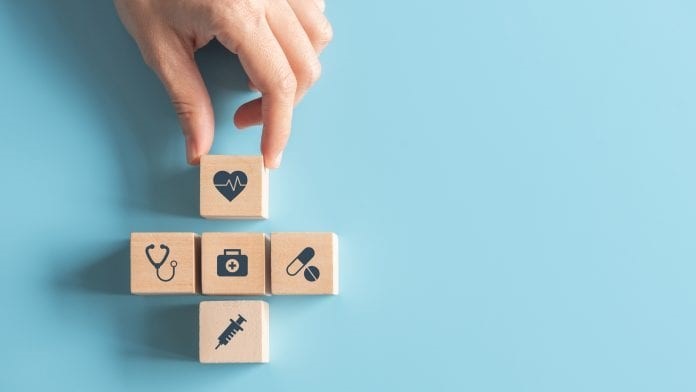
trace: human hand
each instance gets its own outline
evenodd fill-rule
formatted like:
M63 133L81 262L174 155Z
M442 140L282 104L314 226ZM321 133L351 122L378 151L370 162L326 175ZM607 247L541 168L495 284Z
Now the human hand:
M214 117L210 98L194 58L194 52L216 37L230 52L238 54L241 63L250 80L249 87L260 92L262 96L240 106L233 117L235 124L239 129L263 123L261 147L266 167L278 168L290 133L293 107L319 78L321 67L318 56L332 38L332 29L324 14L324 0L115 0L115 5L126 28L136 41L146 63L156 72L168 92L179 119L186 141L187 160L192 164L198 164L201 156L209 152L212 145L214 132Z

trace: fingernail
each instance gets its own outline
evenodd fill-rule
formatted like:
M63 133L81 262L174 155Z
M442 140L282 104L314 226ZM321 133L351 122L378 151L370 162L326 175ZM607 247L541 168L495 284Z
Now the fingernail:
M283 152L280 152L273 160L270 168L275 169L279 167L281 163L283 156Z

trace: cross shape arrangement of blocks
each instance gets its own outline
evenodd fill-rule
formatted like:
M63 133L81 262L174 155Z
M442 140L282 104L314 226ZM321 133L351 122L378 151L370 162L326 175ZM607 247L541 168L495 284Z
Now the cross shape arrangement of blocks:
M176 232L133 232L130 239L131 293L143 295L157 294L250 295L338 295L338 237L330 232L259 233L247 232L207 232L201 234ZM269 304L260 300L236 300L232 301L202 301L199 306L199 359L201 363L269 362ZM268 218L268 175L261 156L205 156L201 159L200 184L201 216L208 218L255 219Z

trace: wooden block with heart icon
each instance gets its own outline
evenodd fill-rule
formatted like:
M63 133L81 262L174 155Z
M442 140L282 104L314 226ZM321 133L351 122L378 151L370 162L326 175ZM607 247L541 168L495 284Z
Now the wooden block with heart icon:
M333 233L319 233L300 232L296 233L271 233L271 294L305 295L338 294L338 237Z
M199 266L200 248L200 237L194 233L164 233L131 233L130 250L131 274L131 293L136 294L197 294L200 290Z
M200 167L200 213L202 217L218 219L264 219L268 217L268 172L264 165L262 156L234 156L206 155L201 158Z

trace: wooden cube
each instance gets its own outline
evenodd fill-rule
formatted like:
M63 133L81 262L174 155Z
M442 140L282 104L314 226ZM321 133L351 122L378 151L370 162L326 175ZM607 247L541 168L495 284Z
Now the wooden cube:
M199 274L200 238L194 233L131 233L131 293L136 294L195 294L200 291Z
M270 282L269 261L270 256L268 238L265 233L203 233L202 240L201 274L202 280L202 293L208 295L265 295L269 293Z
M269 305L264 301L202 301L199 308L199 359L201 363L244 363L261 362L265 363L269 361Z
M273 294L338 294L338 237L333 233L271 233L271 290Z
M206 155L201 157L200 166L200 213L202 217L222 219L255 219L268 217L268 171L264 165L262 156L234 156Z

